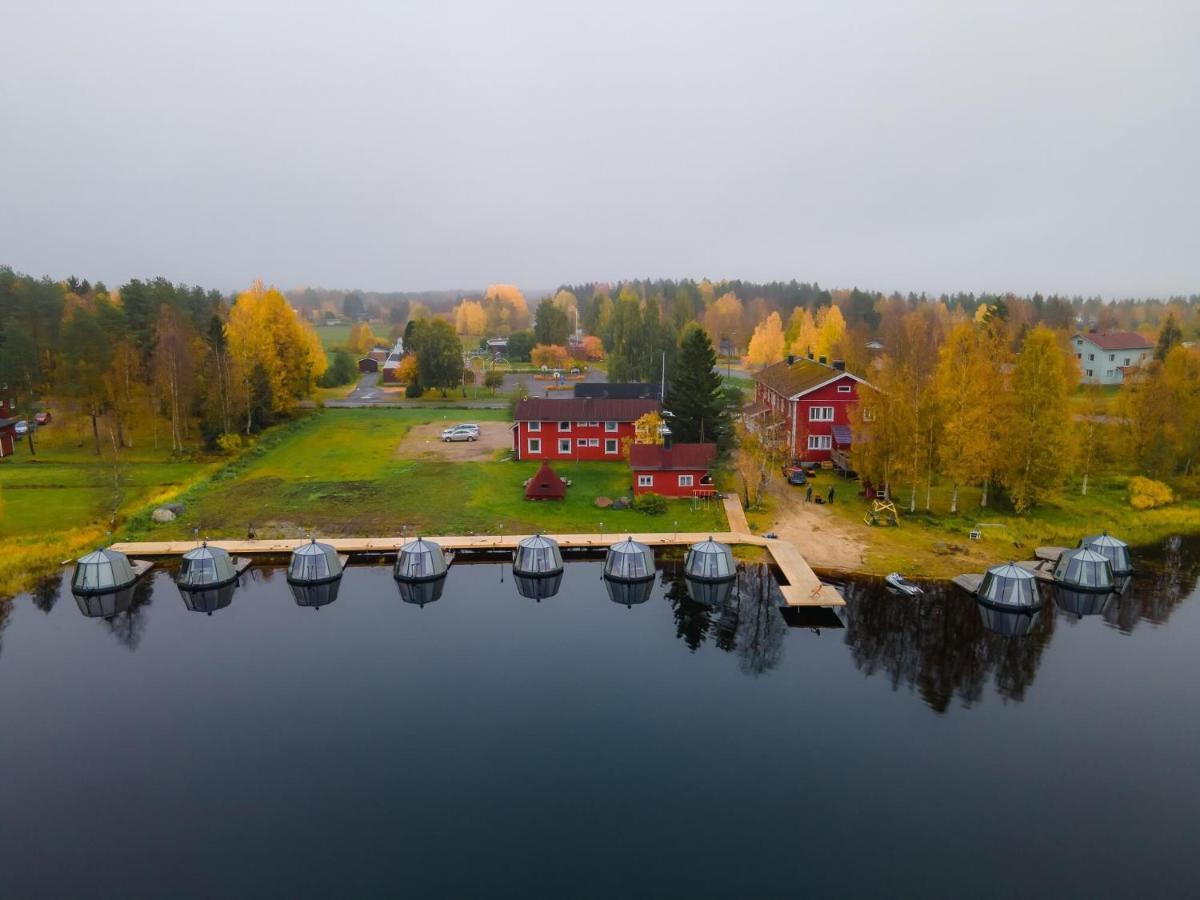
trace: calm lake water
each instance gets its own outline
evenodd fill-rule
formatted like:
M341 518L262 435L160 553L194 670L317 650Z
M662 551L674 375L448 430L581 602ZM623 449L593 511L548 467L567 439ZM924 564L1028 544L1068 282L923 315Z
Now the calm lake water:
M560 593L537 602L520 595L506 566L455 565L442 598L423 607L404 602L386 567L349 569L335 602L318 609L299 606L280 571L254 570L212 615L187 609L167 571L152 572L126 609L107 619L83 616L63 579L0 607L0 896L349 896L353 895L772 896L1165 896L1192 893L1200 812L1200 655L1200 546L1175 542L1138 561L1144 571L1122 601L1085 617L1047 607L1025 638L990 633L973 601L952 587L904 600L867 581L847 583L844 622L780 615L768 572L750 566L729 601L711 609L692 601L668 564L645 602L626 607L610 599L596 562L570 563Z

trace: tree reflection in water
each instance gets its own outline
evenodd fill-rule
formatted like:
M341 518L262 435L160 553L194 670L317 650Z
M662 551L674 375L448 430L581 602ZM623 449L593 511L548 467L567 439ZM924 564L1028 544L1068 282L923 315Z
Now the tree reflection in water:
M101 620L117 641L131 652L136 650L141 640L146 624L145 612L151 601L153 593L153 578L142 578L134 585L132 599L128 606L114 615Z
M787 628L779 609L784 600L767 565L745 564L739 567L726 599L719 604L709 605L694 600L681 570L663 571L662 576L668 602L672 605L677 635L693 653L708 641L721 651L738 654L742 673L757 676L776 668L782 656L783 640Z
M956 695L966 707L980 700L990 679L1001 697L1020 701L1033 681L1040 659L1053 634L1056 618L1048 608L1033 625L1028 636L1015 638L991 632L985 626L975 601L950 584L928 586L922 597L898 597L887 591L880 580L849 581L841 590L847 602L845 641L859 670L868 675L887 674L895 690L902 686L917 690L926 704L936 712L945 712Z
M1176 607L1194 591L1200 578L1200 539L1171 537L1149 552L1136 554L1137 571L1130 584L1105 610L1103 616L1108 625L1128 634L1144 619L1156 625L1164 624Z

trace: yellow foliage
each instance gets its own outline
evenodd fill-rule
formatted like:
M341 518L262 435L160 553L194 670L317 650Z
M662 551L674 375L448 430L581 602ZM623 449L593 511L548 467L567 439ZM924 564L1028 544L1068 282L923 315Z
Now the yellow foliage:
M379 341L378 337L373 333L368 322L359 322L352 326L348 340L349 349L361 356L365 356L376 346Z
M753 367L764 367L783 360L785 345L785 337L781 318L777 312L773 312L756 327L749 343L748 351L745 359L746 365Z
M455 310L455 326L458 334L463 335L479 336L485 333L487 325L487 315L482 304L474 300L464 299Z
M1130 505L1137 510L1147 510L1163 506L1174 502L1174 496L1170 487L1164 483L1140 476L1135 476L1129 480L1130 500Z
M660 430L663 423L663 417L658 413L652 410L638 418L635 422L635 430L634 443L641 444L663 444L663 438Z
M535 366L545 366L549 368L563 368L570 358L566 348L560 345L552 345L538 344L531 352L531 360Z
M718 347L722 338L730 338L736 348L738 336L745 336L743 329L743 304L731 291L715 300L707 310L704 317L704 327Z
M815 351L816 355L831 358L836 347L846 334L846 322L840 308L834 304L820 312Z
M531 321L528 306L523 294L514 284L493 284L488 286L481 304L486 312L486 320L485 329L488 333L505 334L528 327Z

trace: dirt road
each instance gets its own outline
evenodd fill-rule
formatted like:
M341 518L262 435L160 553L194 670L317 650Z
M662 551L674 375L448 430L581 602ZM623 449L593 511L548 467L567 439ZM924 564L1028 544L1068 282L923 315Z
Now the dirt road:
M418 425L411 428L397 447L395 454L399 457L431 456L456 461L484 461L492 459L498 450L511 448L512 440L508 422L480 422L480 437L477 441L443 442L440 438L444 428L471 420L469 415L460 418Z
M811 566L822 569L839 569L856 570L864 564L866 546L843 521L833 516L826 506L804 502L804 490L787 485L778 485L773 489L775 517L771 529L798 549Z

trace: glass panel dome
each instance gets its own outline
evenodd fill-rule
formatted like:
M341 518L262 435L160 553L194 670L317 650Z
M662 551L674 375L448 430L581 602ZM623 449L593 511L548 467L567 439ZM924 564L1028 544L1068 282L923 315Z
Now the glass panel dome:
M685 580L688 593L696 603L709 607L721 607L727 604L732 594L734 585L732 579L727 579L720 581L706 580L697 580L686 576Z
M447 572L447 565L441 546L433 542L419 538L403 545L398 552L393 571L394 578L403 581L419 581L439 578Z
M1001 607L1035 610L1043 606L1035 575L1030 571L1012 563L993 567L986 571L977 594L978 600Z
M291 581L290 588L296 604L301 607L319 608L332 603L336 601L341 582L339 577L318 583L310 583L304 584Z
M647 545L634 541L630 536L628 539L612 545L609 549L605 558L604 573L606 579L626 581L651 581L655 576L655 564L653 551Z
M94 618L98 617L109 618L129 610L132 605L135 589L132 585L121 590L92 593L73 593L79 609L84 616Z
M604 582L609 596L613 602L629 607L647 602L652 595L654 587L653 578L649 579L634 580L605 578Z
M1112 591L1114 587L1113 573L1108 559L1090 550L1080 549L1064 551L1054 569L1054 578L1058 583L1071 588L1108 592Z
M976 602L984 627L996 634L1012 637L1022 637L1031 633L1039 618L1040 612L1036 610L1003 609L984 602Z
M417 605L422 607L426 604L435 602L441 598L447 578L439 577L415 582L402 580L397 582L401 598L403 602Z
M1080 542L1080 548L1090 550L1108 559L1114 575L1127 575L1133 572L1132 560L1128 545L1124 542L1105 533L1086 537Z
M549 575L534 576L515 574L514 579L519 594L524 597L538 601L552 597L558 593L563 579L563 574L561 570Z
M180 594L188 610L209 615L218 610L230 606L236 586L231 581L222 585L198 589L190 589L180 584Z
M701 580L716 581L731 579L735 576L736 571L731 548L710 538L692 545L685 558L685 573L688 578Z
M232 582L238 576L230 555L222 548L210 547L205 543L183 555L176 580L178 585L183 588L214 587Z
M537 576L546 576L562 573L563 561L557 542L552 539L539 534L522 539L519 543L514 554L513 569L514 575Z
M109 549L99 549L78 559L72 578L72 591L82 594L108 592L115 591L133 584L136 579L136 574L127 557L122 553Z
M342 574L342 567L336 550L331 546L312 539L309 543L301 545L293 551L288 568L288 582L295 584L315 584L340 578Z

